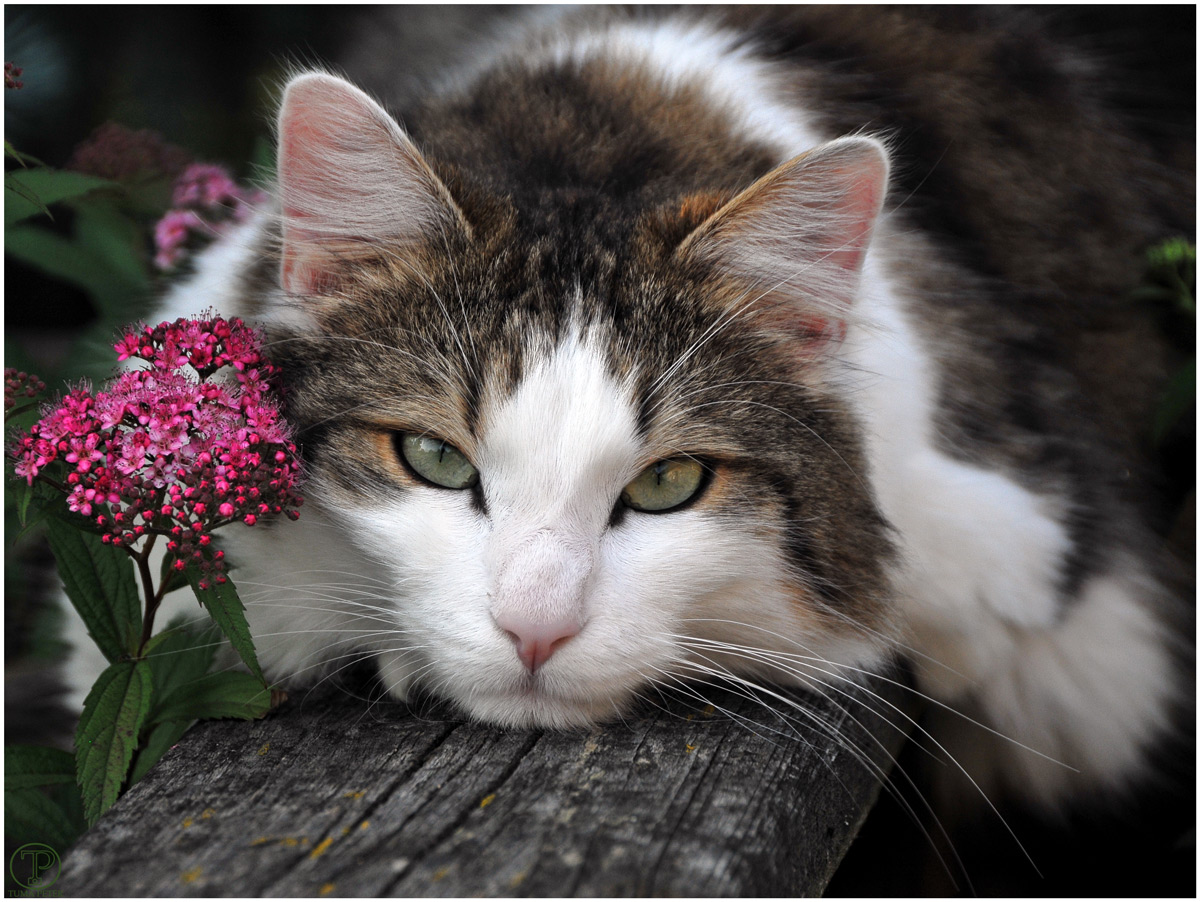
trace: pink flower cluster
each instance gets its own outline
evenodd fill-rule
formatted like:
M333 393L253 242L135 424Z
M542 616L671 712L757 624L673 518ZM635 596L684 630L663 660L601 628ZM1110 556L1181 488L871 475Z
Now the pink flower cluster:
M11 368L6 368L4 372L4 409L6 414L17 404L19 399L31 399L37 397L39 393L45 390L45 384L34 375Z
M182 261L189 250L205 240L216 236L231 222L242 222L249 216L254 206L263 202L267 196L263 191L242 189L222 166L196 163L186 168L176 181L173 194L173 207L158 223L155 229L156 265L163 270L172 269Z
M169 143L158 133L148 129L134 130L112 122L107 122L98 127L77 147L66 165L67 169L116 181L150 180L165 177L174 181L191 161L191 156L183 149Z
M261 517L281 513L295 520L301 499L295 490L301 470L296 448L271 394L277 371L262 355L260 337L239 319L181 320L126 332L115 345L120 360L139 359L150 366L121 373L102 392L80 387L70 392L16 443L16 473L30 481L58 460L64 463L68 508L94 520L107 543L131 546L147 535L164 535L178 571L196 561L207 581L224 582L222 552L211 548L213 530L237 520L253 526ZM211 378L227 368L233 372L234 380Z
M11 62L4 62L4 69L5 85L6 89L19 89L23 87L23 82L18 80L22 74L23 71L21 67L17 67Z

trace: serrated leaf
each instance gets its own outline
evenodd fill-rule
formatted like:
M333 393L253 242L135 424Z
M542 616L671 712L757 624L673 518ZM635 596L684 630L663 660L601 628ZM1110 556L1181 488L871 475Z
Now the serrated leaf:
M46 168L12 170L5 174L5 185L12 193L6 193L4 215L6 229L16 223L45 210L48 205L61 201L81 196L95 190L118 187L114 182L76 172ZM30 196L37 198L36 202L29 201Z
M254 675L264 686L266 682L258 662L245 614L245 608L232 581L227 577L224 583L211 585L206 590L199 586L200 575L194 567L189 567L186 574L197 597Z
M133 562L124 551L103 543L97 535L81 531L72 524L51 517L47 522L47 534L67 595L83 620L90 634L110 662L115 662L124 655L136 653L142 627L142 615Z
M41 481L37 481L31 486L22 479L13 479L10 485L16 498L18 519L21 527L20 532L13 536L14 540L24 535L44 519L55 515L63 505L62 495Z
M63 807L40 790L31 788L10 790L5 788L4 821L5 835L18 844L40 842L49 845L61 854L72 845L83 831L83 826L77 823Z
M4 789L20 789L74 782L76 767L74 755L56 748L23 745L9 745L4 747Z
M134 785L178 742L194 722L191 718L186 720L176 720L159 723L151 729L143 747L139 749L135 756L129 778L129 785Z
M82 792L85 815L90 826L115 802L128 773L141 730L150 709L152 697L152 669L144 662L123 661L112 665L102 674L87 697L76 734L77 779Z
M252 675L237 671L227 671L209 674L177 690L163 704L156 717L162 721L185 719L204 719L223 718L256 719L263 717L270 709L271 691Z
M177 692L187 693L189 687L208 673L219 645L223 643L219 630L209 622L204 629L190 628L182 626L172 628L154 637L144 650L143 659L151 666L156 689L155 702L148 721L152 723L165 719L159 713Z

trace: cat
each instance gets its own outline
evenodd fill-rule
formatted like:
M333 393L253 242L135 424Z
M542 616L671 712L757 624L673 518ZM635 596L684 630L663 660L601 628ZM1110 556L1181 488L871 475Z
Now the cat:
M973 781L1051 809L1075 795L1118 790L1145 773L1148 753L1189 705L1189 616L1157 529L1147 446L1149 412L1171 360L1149 310L1127 300L1151 243L1193 229L1189 178L1164 165L1105 104L1087 59L1049 42L1028 20L987 11L820 8L560 11L512 32L395 115L331 70L298 71L281 94L275 203L207 251L163 300L158 319L215 311L261 324L282 371L308 474L300 522L240 531L228 549L264 669L272 679L301 685L359 658L373 658L386 691L401 701L420 686L476 719L518 727L570 727L618 718L653 686L723 677L817 688L907 659L922 693L955 712L946 725L969 736L956 754Z

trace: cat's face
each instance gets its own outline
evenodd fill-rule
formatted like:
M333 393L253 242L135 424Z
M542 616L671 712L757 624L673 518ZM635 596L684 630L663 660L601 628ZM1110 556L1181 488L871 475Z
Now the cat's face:
M571 725L610 717L653 686L729 673L823 679L830 661L860 661L878 646L889 544L868 491L854 423L830 383L827 359L840 327L833 301L795 305L770 268L798 260L810 279L804 295L849 293L882 191L882 158L870 142L844 142L775 171L740 195L644 200L616 207L598 191L545 191L535 201L496 191L430 156L428 163L373 103L334 78L310 75L290 87L281 120L282 289L273 337L290 384L290 412L305 432L310 501L333 517L389 577L394 632L376 643L384 682L401 697L415 680L483 719L513 724ZM769 232L807 203L812 215L807 253L781 252ZM369 183L384 158L392 169L380 186Z

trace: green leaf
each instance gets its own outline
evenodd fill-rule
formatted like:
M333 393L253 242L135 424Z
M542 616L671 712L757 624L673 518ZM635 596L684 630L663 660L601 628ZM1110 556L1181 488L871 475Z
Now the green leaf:
M1165 286L1150 284L1144 284L1136 287L1129 292L1129 297L1133 300L1140 303L1169 303L1175 299L1175 292Z
M178 742L194 722L193 719L167 721L157 724L151 729L143 746L137 751L129 777L129 786L134 785Z
M4 825L5 835L17 843L39 842L47 844L61 854L72 845L83 831L85 825L79 824L63 806L38 789L11 789L5 788Z
M53 219L51 212L38 196L18 182L10 182L6 177L6 189L5 193L6 209L11 205L21 205L33 208L35 212L44 213L48 218Z
M135 214L156 219L161 217L172 206L173 180L163 175L156 175L152 177L124 183L125 193L122 199L123 207L130 210Z
M51 276L86 290L95 297L104 298L106 305L111 306L109 299L137 292L143 287L144 281L130 278L104 255L72 238L61 235L33 224L25 224L5 229L5 252L17 259L39 269Z
M63 497L58 491L36 479L32 486L19 477L10 482L10 488L13 492L17 505L17 512L21 530L13 538L18 538L28 532L42 520L54 515L64 506Z
M49 542L68 596L83 620L90 634L110 662L115 662L124 655L137 653L142 627L142 616L133 562L125 551L103 543L97 535L82 531L70 523L51 517L47 522Z
M15 501L18 520L22 526L26 526L28 509L33 496L33 484L21 477L14 477L9 484L9 489Z
M163 702L156 719L161 721L222 718L255 719L261 718L270 710L271 690L250 674L238 671L227 671L209 674L179 689Z
M55 748L21 745L9 745L4 748L4 789L22 789L64 783L74 783L76 768L74 755Z
M187 569L188 578L199 601L205 607L254 675L265 686L266 682L257 659L245 614L245 610L233 582L226 576L226 582L203 589L199 586L200 574L194 566Z
M83 808L82 795L76 780L68 784L59 784L47 788L47 793L52 801L59 806L74 826L77 833L81 834L88 828Z
M83 798L85 816L90 826L115 802L125 781L141 730L151 705L152 687L151 669L145 662L122 661L112 665L102 673L86 699L76 734L77 777Z
M120 187L111 181L80 173L46 168L13 170L5 174L6 190L4 216L6 229L21 220L45 211L49 204L77 197L99 189Z
M40 376L47 385L53 386L55 382L52 372L48 372L45 367L45 362L30 355L29 350L23 343L17 342L12 335L6 335L4 339L4 349L3 353L5 366L28 372L33 372Z
M143 658L152 669L155 688L155 702L148 721L153 723L166 719L158 712L178 693L184 693L207 673L211 666L218 646L223 643L220 633L210 622L203 629L184 626L174 626L155 636L143 651Z
M15 148L9 141L4 140L4 149L5 155L15 160L23 166L27 167L31 165L36 166L46 166L40 160L28 154L16 150Z
M145 288L149 283L149 275L146 264L144 251L145 233L108 198L102 197L81 199L70 204L76 212L75 231L76 243L88 253L104 261L107 267L118 277L121 284L134 288ZM120 311L123 316L128 316L128 309L126 305Z

